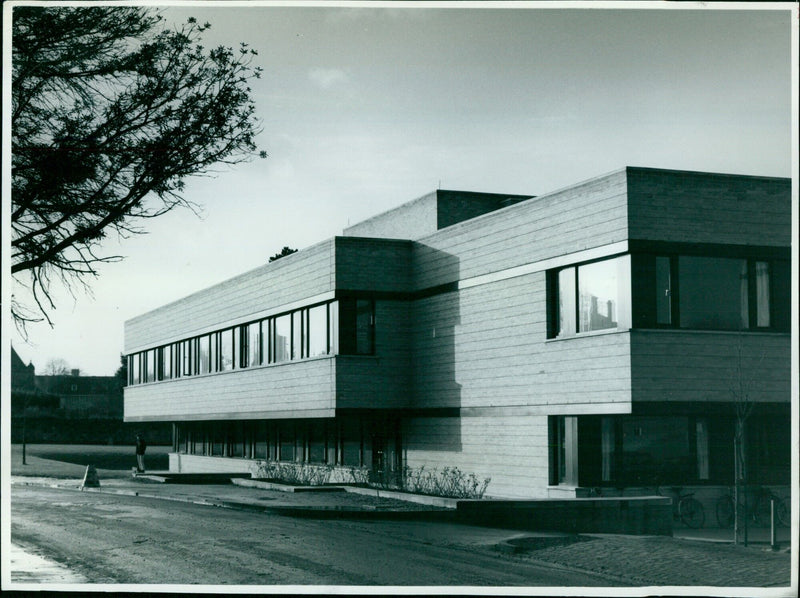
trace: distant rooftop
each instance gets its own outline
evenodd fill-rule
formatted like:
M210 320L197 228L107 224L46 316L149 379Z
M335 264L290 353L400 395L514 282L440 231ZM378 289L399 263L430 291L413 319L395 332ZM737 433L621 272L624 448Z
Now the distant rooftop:
M418 239L441 229L532 198L530 195L516 195L449 190L437 190L431 193L344 229L343 236L351 236L408 239Z

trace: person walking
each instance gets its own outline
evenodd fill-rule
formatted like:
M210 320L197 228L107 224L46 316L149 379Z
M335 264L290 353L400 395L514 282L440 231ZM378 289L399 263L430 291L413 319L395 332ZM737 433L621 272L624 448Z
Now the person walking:
M144 459L144 455L146 450L146 442L141 434L136 434L136 447L137 471L139 473L145 473Z

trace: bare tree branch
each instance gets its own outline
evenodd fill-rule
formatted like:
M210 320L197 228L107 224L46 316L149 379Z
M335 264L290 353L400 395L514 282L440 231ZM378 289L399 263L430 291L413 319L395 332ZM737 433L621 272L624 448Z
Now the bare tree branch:
M182 27L164 28L160 14L138 7L30 7L14 7L12 25L12 273L17 284L25 286L33 297L33 312L18 301L12 312L19 328L36 321L52 322L47 312L56 308L49 290L55 272L65 287L98 275L95 265L120 260L121 256L104 256L101 250L108 233L117 232L122 238L144 232L135 222L165 214L178 206L198 213L198 206L182 196L185 177L208 174L216 163L234 165L256 155L255 136L260 132L248 82L260 76L261 69L252 65L256 53L243 43L238 49L219 47L206 51L199 42L208 25L200 25L192 18Z

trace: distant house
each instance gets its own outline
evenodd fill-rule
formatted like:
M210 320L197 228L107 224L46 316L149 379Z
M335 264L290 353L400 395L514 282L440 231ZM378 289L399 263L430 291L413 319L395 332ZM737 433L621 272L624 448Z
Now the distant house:
M790 468L790 299L791 183L790 179L628 167L536 198L440 190L353 226L337 236L127 321L124 328L129 380L125 392L125 422L173 422L172 470L246 471L254 458L366 468L376 473L412 467L453 467L491 478L487 496L528 497L576 496L593 487L612 489L661 485L703 487L710 498L733 481L734 381L742 381L755 405L747 430L749 480L756 483L788 484Z
M11 352L11 385L12 391L18 390L21 391L35 391L35 367L31 362L26 366L12 345Z
M120 379L114 376L80 376L78 370L72 370L72 375L35 375L36 386L42 391L59 397L59 407L64 415L71 418L114 419L122 420L123 411L123 393Z

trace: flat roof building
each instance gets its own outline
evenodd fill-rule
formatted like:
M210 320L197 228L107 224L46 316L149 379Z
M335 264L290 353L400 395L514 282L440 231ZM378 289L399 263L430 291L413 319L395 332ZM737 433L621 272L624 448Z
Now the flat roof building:
M177 471L247 471L255 458L365 468L375 477L410 467L453 468L490 480L486 495L502 497L576 496L583 488L669 485L696 486L730 485L733 480L733 434L737 401L755 405L747 425L748 480L765 484L788 484L790 464L790 296L791 181L787 179L628 167L539 197L440 190L346 229L340 235L127 321L124 329L130 383L125 389L125 422L170 421L175 427L170 467Z

